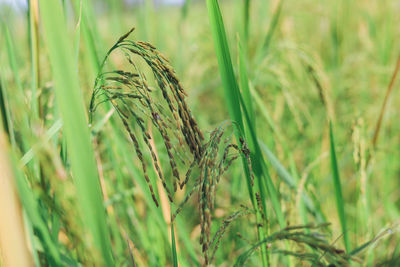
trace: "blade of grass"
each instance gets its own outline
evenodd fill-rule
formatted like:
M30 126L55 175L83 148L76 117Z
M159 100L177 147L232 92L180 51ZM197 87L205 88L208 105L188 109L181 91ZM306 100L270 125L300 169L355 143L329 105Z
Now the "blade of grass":
M245 136L256 136L254 131L256 123L256 119L249 87L249 82L247 70L247 64L246 60L245 53L242 48L240 38L238 35L238 54L239 76L240 86L241 92L239 92L239 95L242 107L243 107L247 124L245 126ZM252 148L256 147L255 154L259 155L258 143L254 142L255 138L250 138L248 142L250 147ZM266 211L264 204L264 213L267 214Z
M284 228L286 225L281 208L277 192L273 183L271 177L269 173L268 167L263 157L254 128L250 120L242 95L240 94L240 98L242 107L244 112L247 124L246 125L246 130L250 133L251 139L251 143L255 152L251 156L252 162L256 162L262 173L261 175L266 179L264 184L261 176L256 176L261 178L259 180L260 193L264 202L265 202L265 192L265 187L268 192L280 227ZM290 257L287 257L287 266L293 266L293 264ZM284 242L287 249L289 248L288 242ZM265 210L265 205L263 205L264 209L264 213L267 214ZM268 228L266 231L268 232Z
M236 137L239 141L240 135L244 133L244 129L239 99L239 90L234 73L224 27L222 17L217 0L206 0L211 27L211 29L214 41L215 52L217 56L218 64L225 95L227 100L228 110L231 119L237 123L241 133L235 131ZM248 189L252 203L256 210L256 217L258 222L262 217L260 211L256 208L255 193L251 186L251 180L249 170L246 164L242 164L245 168ZM263 180L259 179L257 184L264 204L265 202L265 198L263 188L261 184ZM265 251L265 247L262 247L261 255L263 266L269 265L268 264ZM260 240L264 239L266 237L267 231L262 228L258 228L258 236ZM263 205L265 210L266 210L265 204ZM242 157L243 162L246 160ZM258 171L258 172L258 179L260 172ZM265 229L267 225L265 222Z
M55 81L56 99L59 106L68 148L68 153L71 164L72 173L77 190L78 198L81 205L83 219L93 238L92 242L101 252L103 265L113 266L113 260L109 233L106 222L106 218L98 175L96 166L84 109L83 100L80 90L78 77L74 63L74 54L67 35L67 30L62 10L62 5L57 1L46 2L42 1L40 3L41 18L44 26L45 38Z
M238 38L238 48L239 70L239 76L241 92L239 94L240 100L245 116L247 124L245 126L245 136L251 136L248 141L251 148L254 148L254 152L252 157L252 161L257 161L254 159L258 159L261 154L255 131L256 119L254 109L252 103L252 98L250 92L249 86L249 82L247 70L246 57L241 45L239 37ZM264 193L260 192L264 202L265 202ZM269 178L267 168L265 168L267 177L267 181ZM264 207L264 213L267 214L265 204ZM279 206L279 203L274 204ZM276 194L273 191L272 194ZM268 229L266 229L266 230L268 234Z
M269 28L264 42L260 48L259 49L258 55L256 61L256 62L260 63L264 58L268 51L271 43L272 38L275 32L280 18L284 0L280 0L280 1L274 13L270 22Z
M99 40L99 35L96 26L94 22L91 1L87 0L82 0L80 1L72 1L74 9L75 16L79 18L79 24L77 29L82 35L83 42L84 42L87 53L85 54L88 62L88 66L87 70L90 70L88 81L92 82L98 73L100 69L100 64L101 64L97 46L99 46L102 44Z
M40 262L38 254L36 250L37 250L36 245L34 238L34 231L33 226L27 215L26 211L24 209L24 218L28 218L26 219L25 220L25 226L27 230L27 235L29 238L29 243L30 241L34 262L34 266L36 267L40 267Z
M245 105L249 114L250 121L252 122L253 126L255 126L255 117L254 108L252 102L252 97L250 93L249 82L245 53L242 48L241 43L238 36L238 53L239 77L241 93L242 94Z
M62 123L61 119L56 120L53 125L47 130L45 134L44 139L45 142L49 142L55 135L59 133L59 131L62 127ZM35 145L26 152L20 160L21 165L24 166L28 164L34 157L35 155L35 151L36 145Z
M36 200L23 175L17 172L17 168L14 162L14 172L16 175L16 182L19 195L24 208L28 216L28 217L37 233L38 236L44 248L50 263L56 266L61 266L61 262L60 257L58 250L53 241L47 228L46 224L43 220L39 211Z
M11 119L8 104L6 92L6 90L4 90L4 86L2 77L0 77L0 116L1 124L3 129L0 128L0 130L1 130L7 133L9 139L12 146L13 148L16 145L14 131L13 127L13 123Z
M281 14L283 4L284 0L280 0L280 1L276 10L273 15L269 29L267 34L263 45L263 49L264 53L266 53L269 47L274 33L278 24Z
M247 101L251 102L251 98L250 93L248 86L244 86L243 91L247 91L242 95L239 91L239 99L243 112L246 123L245 133L246 139L249 143L249 147L253 153L251 154L251 158L254 165L255 174L259 177L260 183L260 191L262 199L265 201L263 194L263 190L265 186L269 194L278 221L281 228L285 228L285 222L278 197L278 194L270 176L269 172L268 167L264 159L256 133L255 128L255 117L254 110L252 111L254 120L251 121L247 106L243 97L244 94L250 99ZM265 183L261 182L264 180L261 178L265 178ZM247 74L243 76L247 76Z
M63 125L61 119L57 119L47 131L45 132L44 137L44 142L48 142L58 134ZM114 110L109 111L106 115L94 125L92 127L91 136L95 136L109 119L114 112ZM23 166L27 164L34 158L35 154L36 145L35 145L29 149L23 156L20 160L20 162ZM1 99L1 94L0 96L0 101ZM1 101L0 104L1 106Z
M336 156L334 138L332 122L330 122L329 125L330 147L331 165L332 171L332 175L334 187L336 203L340 222L342 230L344 240L344 244L347 252L350 252L350 242L348 233L347 229L347 225L345 213L345 203L343 197L338 165Z
M171 222L171 230L172 250L173 265L174 267L178 267L178 261L176 247L175 235L174 228L174 224L175 223ZM171 219L172 217L172 212L171 214Z
M31 61L31 92L32 90L31 106L32 114L34 119L38 119L39 115L37 96L37 92L40 85L40 74L39 69L40 71L39 50L39 25L38 18L39 14L38 5L38 0L29 0L28 11L29 36L30 51Z
M238 86L234 73L222 17L218 3L216 0L207 0L207 5L216 54L225 95L228 102L228 109L231 119L237 123L241 134L245 133L241 109L241 106L243 108L249 129L250 137L245 139L248 140L252 154L253 169L259 181L259 186L261 197L265 200L263 188L265 185L263 182L263 176L266 181L266 186L273 205L274 210L280 223L281 227L284 227L285 222L284 222L280 205L277 192L269 176L267 167L263 158L257 139L256 134L240 92ZM238 140L239 138L239 133L235 133ZM253 192L249 186L249 193Z
M245 0L243 4L244 4L243 13L244 11L243 18L243 34L245 45L246 48L247 46L249 35L249 30L250 6L251 0Z
M387 108L387 104L392 91L393 91L394 86L397 75L400 69L400 56L399 54L394 72L393 73L385 95L384 101L380 111L379 117L376 125L372 141L373 149L374 147L375 149L378 138L384 114Z
M217 57L221 78L225 94L227 98L228 110L230 116L239 126L240 130L244 130L242 117L240 108L239 95L239 90L234 73L233 69L228 45L226 37L225 30L219 6L217 0L206 0L210 23L212 33L214 41L215 52Z
M362 251L368 247L372 245L380 239L387 235L392 235L393 233L392 229L388 228L389 229L386 229L376 236L370 240L366 242L357 248L352 250L349 254L350 255L354 255L358 254Z
M74 51L76 60L76 64L79 64L79 51L81 38L81 30L82 12L82 1L80 1L79 10L78 20L76 24L75 31Z
M251 119L245 103L239 89L234 73L222 17L217 0L206 0L207 6L218 64L225 95L228 102L228 109L231 119L237 123L241 134L248 134L248 141L251 153L250 157L253 165L253 169L257 179L257 185L263 205L264 213L264 220L268 220L266 216L266 190L269 194L269 196L278 221L281 228L285 228L285 221L283 217L278 194L269 174L267 166L261 152L255 130L254 123ZM245 167L247 177L249 192L254 206L255 193L249 185L249 170ZM261 239L268 233L267 222L265 222L264 229L259 229L259 238ZM245 116L246 124L246 132L244 127L241 109L242 108ZM251 96L246 85L244 87L246 97ZM262 261L264 265L268 264L265 258L265 253L262 253ZM247 73L242 75L243 84L245 81ZM236 131L236 138L239 139L239 133ZM256 214L259 219L259 212L256 208ZM245 70L244 65L246 64L242 63L242 70Z

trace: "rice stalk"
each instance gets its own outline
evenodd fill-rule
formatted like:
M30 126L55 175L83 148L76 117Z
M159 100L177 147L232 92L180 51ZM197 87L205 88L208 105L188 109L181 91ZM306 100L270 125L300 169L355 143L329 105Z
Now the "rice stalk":
M31 108L34 119L38 119L39 115L39 108L40 104L37 99L38 92L40 85L40 64L39 57L40 53L39 38L39 7L38 0L28 0L29 7L28 14L29 33L29 37L31 60L31 78L32 76L31 83L32 81L31 88L32 95L31 102Z
M185 100L186 94L174 71L165 57L154 48L151 44L127 39L132 30L121 37L108 52L101 66L101 71L96 79L89 107L90 122L92 122L94 114L99 105L107 102L112 104L130 138L142 168L144 178L154 202L158 207L159 203L148 175L147 161L144 155L148 152L156 173L161 182L170 202L174 202L174 193L178 188L183 189L191 179L193 169L199 169L199 176L194 180L194 184L176 210L172 217L172 223L190 198L197 192L199 199L200 226L201 228L200 243L204 257L204 264L208 265L213 258L223 235L224 229L220 230L215 239L211 242L210 238L211 234L212 215L215 208L217 186L221 178L236 159L242 156L250 173L250 185L254 184L254 178L250 156L250 151L244 139L240 136L239 144L231 143L231 136L228 129L236 129L237 125L226 121L219 126L211 133L208 141L204 143L204 137ZM165 151L168 156L172 179L168 181L163 173L161 164L150 142L151 137L144 125L147 120L152 124L159 134L163 142ZM112 53L119 51L126 60L129 70L104 71L103 69ZM153 88L144 73L140 71L138 64L135 60L138 55L146 63L154 77L157 88ZM179 166L187 168L185 175L181 175ZM227 226L235 217L222 224ZM144 141L144 148L139 141L139 137Z
M387 104L389 100L390 95L393 90L397 75L400 69L400 56L399 56L396 62L395 70L394 70L389 84L387 88L383 104L380 111L378 120L375 128L374 133L372 140L372 145L374 149L375 149L377 142L384 114L387 108Z

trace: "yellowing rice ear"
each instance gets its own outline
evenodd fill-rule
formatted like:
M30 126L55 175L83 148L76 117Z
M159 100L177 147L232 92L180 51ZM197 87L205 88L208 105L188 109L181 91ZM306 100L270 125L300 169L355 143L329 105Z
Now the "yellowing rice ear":
M27 236L25 232L21 204L16 191L14 175L9 160L10 156L9 153L8 144L6 143L4 133L0 132L0 215L0 265L5 266L17 266L26 267L33 266L32 252L28 248Z

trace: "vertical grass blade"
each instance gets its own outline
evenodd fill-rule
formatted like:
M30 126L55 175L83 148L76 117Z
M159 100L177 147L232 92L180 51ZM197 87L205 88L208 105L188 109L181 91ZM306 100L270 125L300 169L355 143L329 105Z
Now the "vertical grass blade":
M88 63L91 66L86 70L90 70L89 79L87 80L93 81L100 69L100 58L98 54L98 46L101 46L101 42L99 40L97 32L96 24L94 22L92 11L91 1L85 0L80 1L72 1L73 6L76 17L79 17L79 24L77 30L82 34L82 38L85 45L85 51L87 51L86 55ZM81 39L77 37L77 41ZM102 49L99 50L103 51Z
M387 105L390 96L394 86L397 75L400 69L400 55L397 60L396 66L389 84L387 88L384 100L375 129L372 141L373 146L375 149L378 138L383 118Z
M266 182L266 186L272 202L274 210L281 227L284 227L284 221L277 193L268 173L268 169L262 156L261 150L258 144L257 137L248 112L242 96L239 91L239 88L234 73L222 17L218 3L216 0L206 0L207 6L214 43L217 58L222 82L227 102L228 109L231 119L237 123L242 134L245 133L241 109L241 106L244 111L250 136L245 139L249 141L250 148L252 155L253 168L259 182L259 187L261 196L264 200L264 188L265 184L262 178L265 178Z
M60 114L64 125L64 133L66 137L69 158L71 162L71 167L84 222L92 237L92 243L100 250L102 257L102 263L108 266L113 266L113 260L109 233L106 223L106 218L98 175L85 114L84 104L80 89L78 77L74 63L74 55L70 41L67 35L67 30L60 1L40 1L40 9L48 52L54 78L56 95L56 100L60 110Z
M245 62L242 62L241 67L242 74L241 79L243 86L242 90L246 91L244 94L247 100L244 100L240 92L234 73L222 17L217 0L206 0L211 27L220 73L225 94L228 104L228 109L231 119L236 121L242 134L248 134L248 141L251 153L251 160L253 164L253 169L257 179L257 185L260 196L263 203L266 201L266 189L269 194L273 208L277 217L280 227L285 227L285 223L282 212L277 192L269 174L267 166L263 158L256 134L254 124L254 115L250 115L252 108L251 106L247 107L246 102L251 102L248 84L247 71L245 67ZM268 232L266 224L264 229L259 227L259 238L263 239ZM263 265L268 265L264 249L262 249L262 259ZM249 186L249 192L254 204L255 193ZM246 124L246 131L243 123L242 108L245 116ZM263 206L264 214L267 215L265 204ZM249 181L248 171L245 167L246 174ZM242 61L244 61L244 56L242 51ZM258 210L257 217L259 217ZM238 138L238 132L236 137Z
M217 0L206 0L212 33L214 41L216 56L217 56L220 73L225 95L227 97L228 105L228 111L231 118L238 123L239 127L243 130L243 122L240 108L239 95L239 90L234 73L233 69L228 45L226 37L225 30L219 6Z
M243 34L245 45L246 48L249 36L249 29L250 11L250 6L251 0L245 0L243 4L244 4L243 13L244 11L243 18Z
M345 212L345 207L344 209L345 203L343 197L340 179L338 166L337 161L335 149L333 130L332 122L331 121L329 127L330 143L330 147L331 165L333 177L333 181L336 201L338 213L339 218L343 234L344 244L347 252L351 251L350 250L350 243L347 228Z
M1 76L0 77L0 122L1 126L0 127L0 131L3 131L7 133L10 142L13 147L15 147L15 139L13 127L12 122L10 115L9 108L7 104L8 100L7 102L6 90L4 90L3 80Z
M268 51L271 43L272 38L275 32L278 25L279 20L281 16L281 14L283 3L284 0L280 0L278 4L277 8L274 13L271 20L268 31L263 44L262 45L259 50L257 61L260 62L264 58Z
M175 223L171 222L171 233L172 247L171 245L172 251L173 265L174 267L178 267L178 262L176 246L175 235L174 228L174 224Z
M253 103L252 98L249 87L249 82L247 70L246 54L243 48L242 47L241 42L242 41L238 40L238 53L239 77L241 93L248 112L249 117L254 127L255 125L255 115L253 106L252 101Z
M280 221L282 228L284 223L282 214L280 210L280 206L275 187L272 182L269 175L268 170L263 158L255 129L256 129L256 120L254 108L252 102L252 97L250 92L248 75L247 70L246 57L241 45L240 39L238 39L239 78L241 91L239 93L239 98L243 111L246 124L245 125L245 135L250 147L253 152L251 156L255 166L256 173L259 176L263 174L266 178L267 188L270 194L273 205L277 212L278 221ZM260 188L260 195L263 201L265 201L265 193L262 191L264 183ZM267 214L266 209L263 213Z
M281 14L282 7L283 3L284 0L280 0L280 1L276 10L273 15L269 29L264 42L263 47L264 51L268 50L269 47L274 33L278 24Z
M239 90L234 73L224 27L221 14L219 8L219 6L216 0L207 0L207 5L216 54L225 95L227 100L229 114L232 120L236 121L242 134L244 134L244 129L239 98ZM254 207L256 207L255 199L255 194L250 185L250 177L248 168L246 168L246 164L243 164L245 167L248 189ZM265 247L262 247L261 255L263 266L267 266L267 261ZM266 237L266 233L263 228L258 228L258 236L260 240L264 239ZM262 197L265 198L262 188L260 185L261 180L259 178L258 183ZM257 213L256 216L258 222L262 217L257 208L256 209ZM236 138L238 139L238 134L236 131Z
M28 11L29 36L30 51L31 61L31 88L32 92L31 107L33 118L38 119L39 114L37 97L37 92L40 85L40 75L39 71L40 67L39 54L39 31L38 18L39 14L38 5L38 0L29 0Z

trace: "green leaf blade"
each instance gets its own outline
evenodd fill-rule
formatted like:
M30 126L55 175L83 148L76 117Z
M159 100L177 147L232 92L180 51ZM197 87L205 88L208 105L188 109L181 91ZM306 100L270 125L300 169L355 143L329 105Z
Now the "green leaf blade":
M90 231L93 239L91 243L100 250L102 257L100 261L109 266L113 266L113 261L110 238L106 222L106 218L100 185L88 128L85 113L83 98L80 90L79 81L74 62L74 54L67 35L67 30L60 1L40 1L41 17L44 26L45 38L49 53L49 57L52 68L55 83L56 99L59 106L61 116L64 126L64 131L66 138L73 177L77 189L78 199L81 205L83 219L86 224L86 228Z
M345 207L344 209L345 203L343 197L342 188L340 180L339 170L336 156L334 139L332 122L330 122L329 128L330 144L330 148L331 164L333 181L335 193L335 197L337 206L338 214L343 234L344 242L346 251L350 251L350 245L348 233L347 228L347 223L345 213Z

